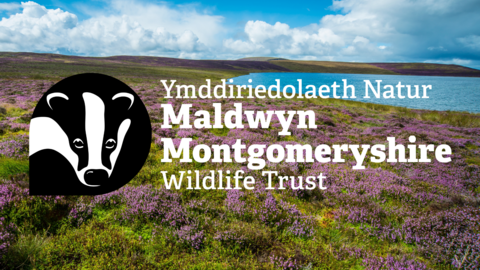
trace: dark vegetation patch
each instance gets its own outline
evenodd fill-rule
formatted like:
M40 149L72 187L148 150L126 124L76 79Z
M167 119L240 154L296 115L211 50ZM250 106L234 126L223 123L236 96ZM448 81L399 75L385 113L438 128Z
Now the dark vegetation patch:
M466 77L480 77L480 70L470 68L462 66L456 65L435 64L425 63L370 63L371 65L400 74L405 75L433 76L443 76Z
M307 61L285 60L271 60L270 62L288 69L295 72L327 73L341 73L364 74L386 74L399 75L392 71L383 68L368 64L364 63L337 62L325 61Z

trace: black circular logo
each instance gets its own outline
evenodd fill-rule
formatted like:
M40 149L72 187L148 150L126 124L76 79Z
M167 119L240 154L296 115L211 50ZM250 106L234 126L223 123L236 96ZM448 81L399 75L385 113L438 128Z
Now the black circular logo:
M149 154L152 136L152 130L149 116L145 107L141 100L131 88L122 82L112 77L100 74L87 73L72 76L62 80L50 88L39 101L34 111L30 125L29 149L30 169L30 195L97 195L113 191L125 185L140 171Z

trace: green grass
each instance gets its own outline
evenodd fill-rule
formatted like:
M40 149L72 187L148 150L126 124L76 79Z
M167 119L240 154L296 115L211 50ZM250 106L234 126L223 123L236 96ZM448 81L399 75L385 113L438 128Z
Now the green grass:
M247 58L242 58L237 60L250 61L263 61L280 60L289 60L284 58L267 57L245 57Z
M247 72L241 71L230 71L206 69L199 70L199 69L188 68L166 67L144 66L137 64L125 64L111 63L74 65L67 63L36 62L26 64L22 63L14 64L10 64L20 71L14 74L11 72L5 73L0 71L0 78L21 78L28 77L29 79L48 80L59 80L66 77L81 73L100 73L112 76L120 79L126 82L131 83L156 82L161 85L160 80L167 78L185 84L195 83L200 81L204 83L205 79L212 79L212 81L219 81L222 79L248 74ZM29 72L20 72L23 70L29 70Z
M275 64L289 69L295 72L323 73L342 73L365 74L383 74L398 75L397 73L384 69L369 64L363 63L337 62L325 61L305 61L283 60L270 60L270 62Z
M29 167L28 160L19 160L7 158L1 158L0 156L0 179L8 179L10 176L29 172Z
M227 136L230 130L230 129L224 126L222 129L210 129L209 131L213 134L217 136Z
M9 248L8 253L3 257L5 258L4 263L5 269L31 269L33 265L40 256L41 252L47 247L51 239L45 234L32 234L20 235L15 243Z
M476 157L476 156L474 157L470 157L466 158L466 160L467 164L471 165L475 165L480 166L480 157Z

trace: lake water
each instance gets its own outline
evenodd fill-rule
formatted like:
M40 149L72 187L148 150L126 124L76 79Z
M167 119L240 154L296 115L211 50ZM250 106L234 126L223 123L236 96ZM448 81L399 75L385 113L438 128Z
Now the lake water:
M480 113L480 78L456 77L418 76L392 75L352 74L316 73L254 73L234 78L233 79L233 84L240 85L251 85L255 88L258 85L263 85L267 87L277 84L275 79L280 79L280 90L286 85L293 85L297 90L299 86L297 79L302 79L303 93L307 92L306 85L314 85L318 92L320 85L326 85L331 86L335 82L340 86L337 90L337 95L342 97L343 93L344 83L341 79L346 79L348 85L354 85L356 98L350 100L375 103L419 109L437 110L466 111L476 113ZM419 97L423 96L422 85L431 85L432 89L427 90L428 99L424 98L412 99L408 98L406 88L402 88L402 95L406 97L403 99L398 98L398 91L396 85L400 82L404 85L411 85L412 95L415 94L414 86L419 84ZM364 80L370 80L376 91L377 85L376 80L382 80L380 89L381 93L380 98L376 98L370 89L368 92L370 97L369 99L364 98L366 87ZM386 84L394 86L395 99L385 99L382 94L387 90L383 88ZM333 99L332 89L329 94L323 94ZM347 90L348 97L351 97L351 89ZM252 79L250 84L248 79ZM318 94L316 98L320 98Z

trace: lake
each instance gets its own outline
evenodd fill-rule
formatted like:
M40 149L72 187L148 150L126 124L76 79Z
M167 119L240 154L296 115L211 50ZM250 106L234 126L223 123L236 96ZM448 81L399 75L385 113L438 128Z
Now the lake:
M356 98L347 98L351 100L420 109L436 110L443 111L447 110L456 111L466 111L474 113L480 113L480 78L458 77L416 76L394 75L356 74L316 73L254 73L233 78L233 84L242 85L251 85L255 88L258 84L268 87L276 84L275 78L280 80L280 90L286 85L292 85L298 88L298 79L302 79L303 93L306 93L306 85L314 85L318 92L318 88L322 85L331 85L335 82L340 86L337 91L337 96L343 96L343 89L344 83L341 79L346 79L348 85L353 85L355 89ZM392 99L384 99L383 94L377 99L369 90L370 99L364 98L366 87L364 80L370 80L376 91L377 85L376 80L382 80L380 89L384 92L383 86L388 85L393 85L396 98ZM398 92L396 86L400 82L404 85L412 85L412 94L415 94L414 85L419 85L419 97L423 95L422 85L431 85L432 89L427 90L429 98L421 98L411 99L407 97L407 91L404 86L402 93L407 98L401 99L397 97ZM350 97L352 91L348 90L346 94ZM330 96L332 99L332 94L324 94L324 96ZM251 84L247 81L251 79Z

